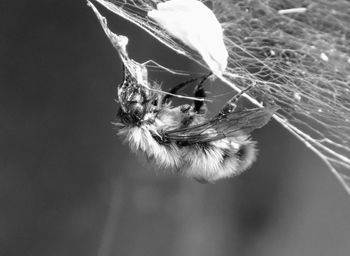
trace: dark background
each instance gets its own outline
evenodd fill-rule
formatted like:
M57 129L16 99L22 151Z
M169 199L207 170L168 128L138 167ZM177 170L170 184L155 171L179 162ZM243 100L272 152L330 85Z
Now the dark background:
M252 135L259 143L259 159L250 170L239 177L218 182L213 185L203 185L181 177L155 175L152 169L138 160L116 135L110 122L114 120L118 106L113 100L116 96L116 86L122 80L121 63L92 12L83 1L1 1L0 6L0 193L0 255L75 255L93 256L125 255L260 255L348 255L350 250L350 198L324 164L301 143L273 121ZM113 31L129 36L129 54L139 62L153 59L167 66L185 70L196 69L188 60L170 51L139 29L98 6L107 17ZM178 83L182 78L170 78L161 72L157 77L166 87ZM224 103L219 101L213 108L218 108Z

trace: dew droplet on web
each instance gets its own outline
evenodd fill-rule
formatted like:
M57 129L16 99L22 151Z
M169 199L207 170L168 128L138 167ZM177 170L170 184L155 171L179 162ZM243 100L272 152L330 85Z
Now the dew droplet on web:
M298 101L301 101L301 95L299 93L295 92L294 95L294 99Z
M325 53L321 53L320 57L321 57L322 60L328 62L329 58L328 57Z

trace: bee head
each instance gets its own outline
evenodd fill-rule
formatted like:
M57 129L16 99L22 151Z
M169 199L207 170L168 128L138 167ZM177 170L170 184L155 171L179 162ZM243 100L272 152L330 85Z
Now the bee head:
M118 116L120 117L122 123L127 124L135 125L139 125L144 118L148 110L150 104L150 100L148 98L148 92L143 86L139 84L134 76L124 67L124 80L122 84L118 88L118 100L120 104L120 108Z
M141 122L144 118L144 117L147 112L149 101L147 100L147 96L142 88L138 87L139 88L135 88L129 87L131 88L124 88L125 90L121 93L119 98L120 106L119 115L123 123L133 124L137 124Z

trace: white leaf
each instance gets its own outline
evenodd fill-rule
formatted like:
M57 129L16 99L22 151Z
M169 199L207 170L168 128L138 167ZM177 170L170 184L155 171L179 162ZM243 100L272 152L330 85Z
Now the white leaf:
M228 54L223 39L223 32L221 26L213 12L201 2L197 0L171 0L166 2L157 4L157 10L148 11L148 16L154 20L172 36L198 52L214 74L220 75L226 70Z

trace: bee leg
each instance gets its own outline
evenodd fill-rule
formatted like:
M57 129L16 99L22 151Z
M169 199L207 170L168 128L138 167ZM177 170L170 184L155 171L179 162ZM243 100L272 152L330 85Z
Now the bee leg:
M178 93L176 92L178 91L188 84L192 83L193 82L198 80L198 78L195 78L188 80L179 84L175 86L171 89L170 88L169 93L174 94ZM173 97L172 95L168 94L164 96L162 100L162 104L166 103L171 97Z
M210 73L209 73L202 77L200 81L196 87L195 86L194 92L194 96L198 98L204 98L206 97L206 93L204 89L203 84L208 78L208 77L212 75L211 71ZM195 99L194 104L194 111L198 113L200 112L204 104L204 102L202 101L196 101Z
M208 78L209 76L210 75L207 75L203 76L191 79L183 82L173 87L168 93L175 94L184 87L189 84L193 82L195 82L199 80L200 79L204 79L204 80ZM168 94L163 97L162 104L166 103L166 102L173 96ZM202 84L204 82L203 80ZM211 76L211 73L210 74Z
M248 92L254 85L250 85L239 93L238 93L231 98L224 106L222 110L220 111L219 116L225 115L229 113L231 113L235 110L237 106L236 103L244 93Z

